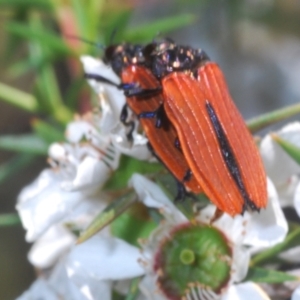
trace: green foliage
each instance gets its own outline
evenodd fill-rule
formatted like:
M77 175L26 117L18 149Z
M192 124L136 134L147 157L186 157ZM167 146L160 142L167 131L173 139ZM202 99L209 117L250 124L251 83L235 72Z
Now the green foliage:
M29 166L32 162L34 159L34 154L22 153L20 153L11 159L6 162L1 164L0 167L0 183L3 183L9 178L22 169Z
M137 201L137 196L132 191L126 193L120 197L116 199L102 211L97 215L91 223L80 235L78 239L78 243L82 243L94 235L121 215L127 209L133 204Z
M281 146L283 150L299 164L300 164L300 148L289 142L281 138L277 135L273 134L272 136L273 140L274 140Z
M28 153L38 155L46 155L47 153L49 144L47 143L42 139L36 135L34 134L24 134L22 135L4 135L0 136L0 148L3 149L18 152Z
M269 262L275 257L282 252L289 249L300 245L300 227L295 227L297 228L292 229L286 237L284 241L278 244L271 248L261 252L253 257L251 261L251 266L261 265L265 264Z
M105 186L105 190L113 190L125 188L127 187L128 181L132 175L132 174L136 173L145 174L154 173L158 172L163 168L161 164L157 163L151 163L144 161L140 161L131 157L126 156L122 156L119 167L114 173L109 180Z
M296 276L291 275L284 272L276 271L271 269L255 268L250 268L248 272L247 276L244 281L251 281L263 283L282 283L288 281L295 281L300 279Z

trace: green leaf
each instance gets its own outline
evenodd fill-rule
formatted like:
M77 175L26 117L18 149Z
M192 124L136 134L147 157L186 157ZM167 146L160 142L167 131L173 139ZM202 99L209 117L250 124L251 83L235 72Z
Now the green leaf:
M291 230L289 234L286 237L284 241L278 244L273 247L261 252L253 257L251 260L251 266L260 265L266 263L273 258L282 252L289 249L294 247L300 245L300 228L298 227L295 229Z
M36 90L39 95L38 99L39 99L40 106L45 112L49 114L59 122L65 124L72 118L72 114L64 104L61 96L59 87L57 82L57 78L53 67L48 63L43 65L39 71L39 75L36 80ZM30 44L29 51L30 49L30 60L43 60L48 53L51 52L47 46L38 40L33 40ZM48 39L46 32L48 31L44 27L39 15L35 15L30 19L29 28L28 26L25 28L33 31L42 33L43 39ZM56 36L55 39L58 39L59 43L61 42Z
M21 223L21 221L18 215L19 214L13 213L8 213L6 214L0 214L0 227L4 227L11 226L20 225Z
M32 8L36 10L40 9L41 10L46 10L48 13L52 6L48 1L42 0L25 0L27 1L21 0L0 0L0 6L7 7L9 7L15 9L21 8L26 9Z
M37 112L38 110L38 103L35 97L32 95L19 90L9 86L2 83L0 83L0 99L10 104L18 107L24 110L31 112Z
M291 157L299 164L300 164L300 148L289 142L283 139L279 136L275 134L272 134L272 139L277 142L286 153Z
M64 99L67 106L69 108L73 111L76 111L78 107L78 100L82 92L83 88L86 88L86 81L81 74L78 78L74 78L73 77L72 82L65 94ZM89 91L86 92L89 93Z
M138 201L128 210L123 213L111 223L110 227L113 235L120 238L133 245L139 246L138 240L142 238L147 238L150 234L157 226L155 222L151 220L146 207Z
M10 66L7 73L8 75L14 78L16 78L23 75L28 72L32 69L34 68L38 68L38 66L33 65L32 61L27 58L23 59L25 60L19 60L15 63Z
M255 267L256 268L249 268L248 273L244 281L250 281L262 283L271 283L269 284L283 283L287 281L293 281L300 280L300 278L296 276L285 273L286 272L277 271L270 269L259 268Z
M37 79L37 88L40 95L39 99L40 101L40 105L43 109L60 123L65 124L69 122L72 118L73 114L63 103L63 102L58 85L56 76L53 67L49 65L44 65L39 73L39 77Z
M189 25L195 21L194 15L190 14L181 14L177 16L168 17L146 25L137 26L133 29L127 31L124 35L124 39L129 42L148 42L152 40L156 36L159 34L163 35L173 30Z
M35 156L31 154L19 154L8 161L0 165L0 184L2 183L17 172L23 168L27 166L34 160Z
M19 60L11 66L9 67L8 71L8 75L14 78L21 76L29 72L30 71L35 71L40 70L45 66L55 62L57 59L57 57L55 57L55 53L43 53L43 56L37 56L31 59L26 58L23 60Z
M36 119L32 122L32 126L36 134L45 141L50 144L50 143L63 141L65 140L64 135L64 133L62 129L60 130L56 128L50 124L38 119Z
M144 174L154 173L158 172L163 169L162 164L156 163L151 163L143 161L138 160L128 156L122 155L119 168L113 174L105 186L105 190L112 190L119 189L127 187L128 180L129 180L133 173L137 173Z
M87 40L94 41L98 36L99 32L98 27L98 23L102 23L103 19L101 15L102 11L106 4L105 0L92 0L88 1L76 0L72 0L72 10L75 15L76 23L76 27L78 31L78 35L83 38Z
M45 46L49 51L53 51L57 54L70 55L76 55L75 51L68 47L60 37L56 34L51 32L45 28L42 29L37 27L29 26L28 25L16 22L11 22L6 25L6 29L10 32L24 38L31 40L36 41Z
M71 0L72 6L72 10L75 15L76 21L78 27L79 33L81 36L83 34L85 38L89 38L90 37L84 34L87 33L89 24L89 17L87 14L87 3L84 2L79 0Z
M249 120L246 122L249 129L252 133L254 133L271 125L296 115L300 113L300 104L296 104L294 105L288 106L262 115Z
M141 277L137 277L139 278L132 279L130 284L129 291L127 293L125 300L133 300L137 299L137 298L139 294L139 284L141 280Z
M47 155L47 152L49 144L47 143L39 137L33 134L24 134L22 135L6 135L0 136L0 148L2 149L14 151L19 152L35 154L42 155Z
M114 201L104 209L101 213L97 215L85 231L81 233L76 243L81 243L85 241L94 235L101 230L119 216L134 203L138 200L136 194L131 191L119 198Z
M127 9L125 10L117 11L106 17L107 22L101 24L102 26L104 25L103 31L105 35L105 39L104 40L106 45L120 43L124 42L124 33L125 33L129 23L131 15L132 15L132 9Z

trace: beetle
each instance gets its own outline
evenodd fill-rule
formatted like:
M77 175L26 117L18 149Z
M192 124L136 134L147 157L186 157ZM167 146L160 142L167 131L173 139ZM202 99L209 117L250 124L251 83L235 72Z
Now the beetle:
M207 196L219 209L231 215L242 214L245 210L258 211L267 206L267 191L266 176L260 155L252 137L243 119L231 98L225 79L221 70L215 62L211 62L201 49L194 49L190 47L177 45L173 42L163 41L146 46L147 65L160 84L153 89L154 94L160 87L163 97L163 109L167 117L176 129L181 148L193 175L196 179ZM133 88L126 91L127 97L151 94L151 89L146 91L140 88ZM140 118L157 118L156 111L148 111L140 114Z
M143 52L144 48L140 45L127 44L113 45L106 48L104 58L104 62L110 65L116 74L120 76L122 84L118 87L126 91L132 89L132 83L145 91L152 90L149 96L147 92L141 93L137 96L127 97L126 104L122 110L120 118L123 123L131 127L129 137L133 129L134 123L127 121L127 105L138 116L142 115L145 111L152 111L161 106L164 101L163 96L158 88L153 94L155 87L159 86L159 82L150 70L146 66L145 56ZM144 130L149 141L149 146L154 155L160 160L173 175L176 179L178 183L178 194L176 198L179 200L184 198L187 192L191 192L198 195L202 190L197 180L192 176L187 162L177 142L177 134L175 128L159 110L155 112L159 117L157 122L148 118L140 118L140 122ZM98 75L90 74L86 74L86 78L91 78L108 83L115 84L110 82Z

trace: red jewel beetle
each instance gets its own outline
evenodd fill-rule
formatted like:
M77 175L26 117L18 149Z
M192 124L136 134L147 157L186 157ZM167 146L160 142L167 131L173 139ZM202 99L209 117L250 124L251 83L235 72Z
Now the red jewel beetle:
M261 159L253 139L230 96L224 76L216 63L210 62L204 52L190 47L179 46L172 42L166 41L160 43L153 43L146 47L148 66L153 74L160 82L163 98L163 110L175 128L178 135L181 148L193 175L196 179L207 196L219 209L233 216L242 213L247 209L257 211L267 206L267 191L266 176ZM151 94L151 90L133 89L126 92L128 97L146 94ZM151 110L140 115L143 118L154 118L158 115ZM152 91L157 94L158 86Z

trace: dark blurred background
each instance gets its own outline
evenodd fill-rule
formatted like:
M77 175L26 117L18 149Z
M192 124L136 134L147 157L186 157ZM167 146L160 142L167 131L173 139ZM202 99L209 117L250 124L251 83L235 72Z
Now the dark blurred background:
M120 9L126 10L129 29L133 29L159 19L181 14L191 14L194 22L165 34L179 43L202 48L207 52L211 59L219 63L227 79L232 96L243 115L247 119L280 107L298 102L300 97L300 2L296 0L230 0L226 1L216 0L180 0L116 1L100 1L118 19ZM4 1L0 0L0 37L1 65L0 82L29 93L34 93L36 89L36 81L39 76L38 68L31 68L18 75L12 67L21 60L30 60L30 45L22 34L17 34L6 26L11 21L29 23L28 14L39 14L39 20L59 36L64 33L73 31L74 22L66 20L63 25L59 15L65 10L73 11L74 7L67 1L43 1L28 1L33 7L18 5L23 1ZM13 299L24 291L34 279L34 271L27 261L27 253L30 247L24 240L25 233L20 225L0 227L0 299ZM14 213L17 196L22 187L31 182L46 165L46 155L38 155L33 158L28 166L20 169L10 176L0 181L0 213ZM81 92L78 102L72 101L72 112L77 111L82 112L88 109L85 92L88 88L80 80L81 74L79 62L75 67L64 57L51 61L62 95L66 95L70 85L81 85L85 91ZM36 114L24 111L4 101L0 101L0 135L27 133L32 131L31 123ZM16 152L0 150L0 167L14 158ZM44 111L37 114L40 119L52 122L51 115ZM36 3L47 3L55 8L48 11L44 9L40 10ZM95 28L95 35L84 37L97 41L98 37ZM107 27L106 35L110 36L113 25ZM79 35L84 35L85 31L75 32ZM84 54L85 48L77 43ZM100 41L105 41L106 37L100 37ZM71 2L88 3L80 0Z

